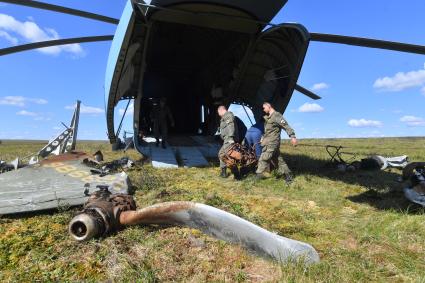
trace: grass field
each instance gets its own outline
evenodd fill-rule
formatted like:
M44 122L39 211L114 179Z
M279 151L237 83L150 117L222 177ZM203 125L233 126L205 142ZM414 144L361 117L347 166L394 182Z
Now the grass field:
M282 145L283 156L297 175L292 187L286 187L281 180L272 179L257 181L252 177L236 183L232 177L223 181L218 176L219 170L215 167L199 169L156 170L147 165L133 169L128 172L137 189L135 198L139 207L171 200L185 200L206 203L233 213L281 235L310 243L317 249L321 257L321 263L307 268L300 266L278 264L249 254L239 247L208 237L195 230L185 228L131 227L107 238L77 244L67 235L67 225L78 208L18 217L0 217L0 281L90 281L159 282L167 281L214 282L259 282L425 282L425 210L410 203L403 197L402 184L396 182L399 171L339 173L327 166L328 156L323 147L327 144L346 146L348 151L357 153L359 159L369 154L378 153L385 156L409 155L411 161L425 161L425 138L402 139L303 140L298 148L293 148L286 144ZM18 155L24 156L39 149L44 143L5 141L0 146L0 159L11 160ZM109 161L120 156L124 153L111 153L109 144L97 142L80 142L78 149L93 153L100 148ZM133 151L127 153L131 158L140 159L140 155Z

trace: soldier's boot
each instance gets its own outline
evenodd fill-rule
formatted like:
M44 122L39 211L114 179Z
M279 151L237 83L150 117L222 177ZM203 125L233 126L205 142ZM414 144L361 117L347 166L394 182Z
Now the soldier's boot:
M240 177L242 178L248 175L252 170L252 168L249 168L244 166L240 168Z
M289 168L288 166L281 156L280 156L278 160L279 160L278 173L278 179L280 176L284 178L286 185L290 185L293 182L294 178L292 172Z
M221 170L220 177L225 178L229 177L228 176L227 172L227 168L223 167L225 168L221 168Z
M241 180L241 174L237 166L235 166L231 168L231 171L234 176L235 180Z
M156 139L156 147L159 147L159 139Z
M162 140L162 148L165 149L166 149L166 144L164 140Z

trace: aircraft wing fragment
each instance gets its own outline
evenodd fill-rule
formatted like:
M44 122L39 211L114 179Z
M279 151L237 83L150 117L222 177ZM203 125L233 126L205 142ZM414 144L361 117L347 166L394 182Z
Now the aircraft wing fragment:
M84 204L88 198L87 191L95 191L97 186L108 186L110 191L114 193L128 194L129 186L129 181L128 176L124 173L103 176L91 174L92 167L82 161L89 159L89 155L79 152L72 152L56 156L52 156L36 164L25 167L15 171L11 171L0 175L0 215L39 211L44 210L57 208L61 206L74 206Z

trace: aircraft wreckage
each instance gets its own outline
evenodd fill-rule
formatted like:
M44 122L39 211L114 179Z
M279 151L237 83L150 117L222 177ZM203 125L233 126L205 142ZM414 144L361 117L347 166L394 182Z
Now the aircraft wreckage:
M75 151L77 138L80 109L80 101L77 102L73 117L69 126L64 125L65 129L37 153L23 159L29 159L28 165L23 165L19 158L10 163L2 163L4 173L0 175L1 186L0 191L0 215L37 211L57 208L63 206L72 206L84 204L87 198L87 190L94 190L99 186L107 184L110 190L119 193L128 193L129 183L128 176L124 173L111 175L97 174L91 164L97 164L96 160L91 160L91 156L85 153Z
M196 229L216 238L239 245L261 256L280 261L298 260L306 264L319 262L319 255L311 245L277 235L237 216L213 207L203 204L183 201L162 203L137 210L135 202L131 194L131 183L126 173L111 174L108 166L132 166L131 161L126 159L110 163L105 166L99 162L99 151L94 156L75 150L78 127L80 102L78 102L70 125L66 129L35 155L30 157L29 165L23 166L18 160L14 165L8 164L9 171L0 174L0 215L4 215L40 211L62 207L84 205L84 209L72 219L69 225L69 232L74 240L83 241L98 237L104 237L129 225L139 225L158 224L184 226Z

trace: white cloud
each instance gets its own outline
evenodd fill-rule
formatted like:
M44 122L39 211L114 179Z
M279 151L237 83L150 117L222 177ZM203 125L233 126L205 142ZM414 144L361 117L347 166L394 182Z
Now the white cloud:
M30 112L25 110L22 110L18 112L15 114L22 116L27 116L34 117L38 116L38 114L34 112Z
M5 39L13 45L17 45L19 40L15 37L12 36L8 33L2 30L0 30L0 38L4 38Z
M321 106L319 104L313 103L306 103L299 107L298 111L302 113L316 113L323 112L325 109Z
M404 90L409 88L420 87L424 86L425 90L425 65L423 69L416 71L411 71L406 73L401 71L392 77L388 77L378 78L375 82L373 87L379 90L383 91L396 92Z
M321 82L323 83L318 83L313 85L311 89L313 90L311 91L318 91L322 90L327 89L330 87L328 84Z
M20 37L20 40L31 43L35 42L53 40L61 38L59 35L54 29L48 28L41 29L35 22L30 20L23 22L17 20L13 17L5 14L0 14L0 36L12 42L12 44L16 44L19 40L14 36L16 35ZM83 50L79 44L72 44L68 45L58 46L36 49L40 52L47 54L54 55L59 55L62 51L71 53L74 55L84 55Z
M130 104L127 110L126 115L127 116L132 116L134 113L134 103L130 103ZM122 115L124 114L125 110L125 108L120 108L119 110L119 114Z
M38 104L43 105L48 103L48 101L44 99L28 99L28 101Z
M367 127L382 127L383 123L380 121L371 120L361 119L351 119L348 121L348 125L352 127L360 128Z
M408 116L404 116L399 120L404 123L408 126L413 127L421 127L425 126L425 119L420 117L410 116L412 115L406 115Z
M33 117L33 120L36 121L49 121L52 119L49 117L44 117L46 116L42 113L31 112L26 110L22 110L16 113L16 115L22 116Z
M5 96L7 97L2 97L0 100L0 105L9 105L18 106L22 107L25 106L25 98L20 96Z
M80 113L83 114L88 114L97 115L105 113L103 112L105 111L101 108L94 107L90 106L87 106L83 104L81 104L80 109ZM66 106L65 109L71 110L75 110L75 106L77 105L73 104L75 105Z
M0 105L9 105L23 107L28 103L40 104L41 105L46 104L49 102L47 100L38 98L28 98L20 96L7 96L3 97L0 97Z

